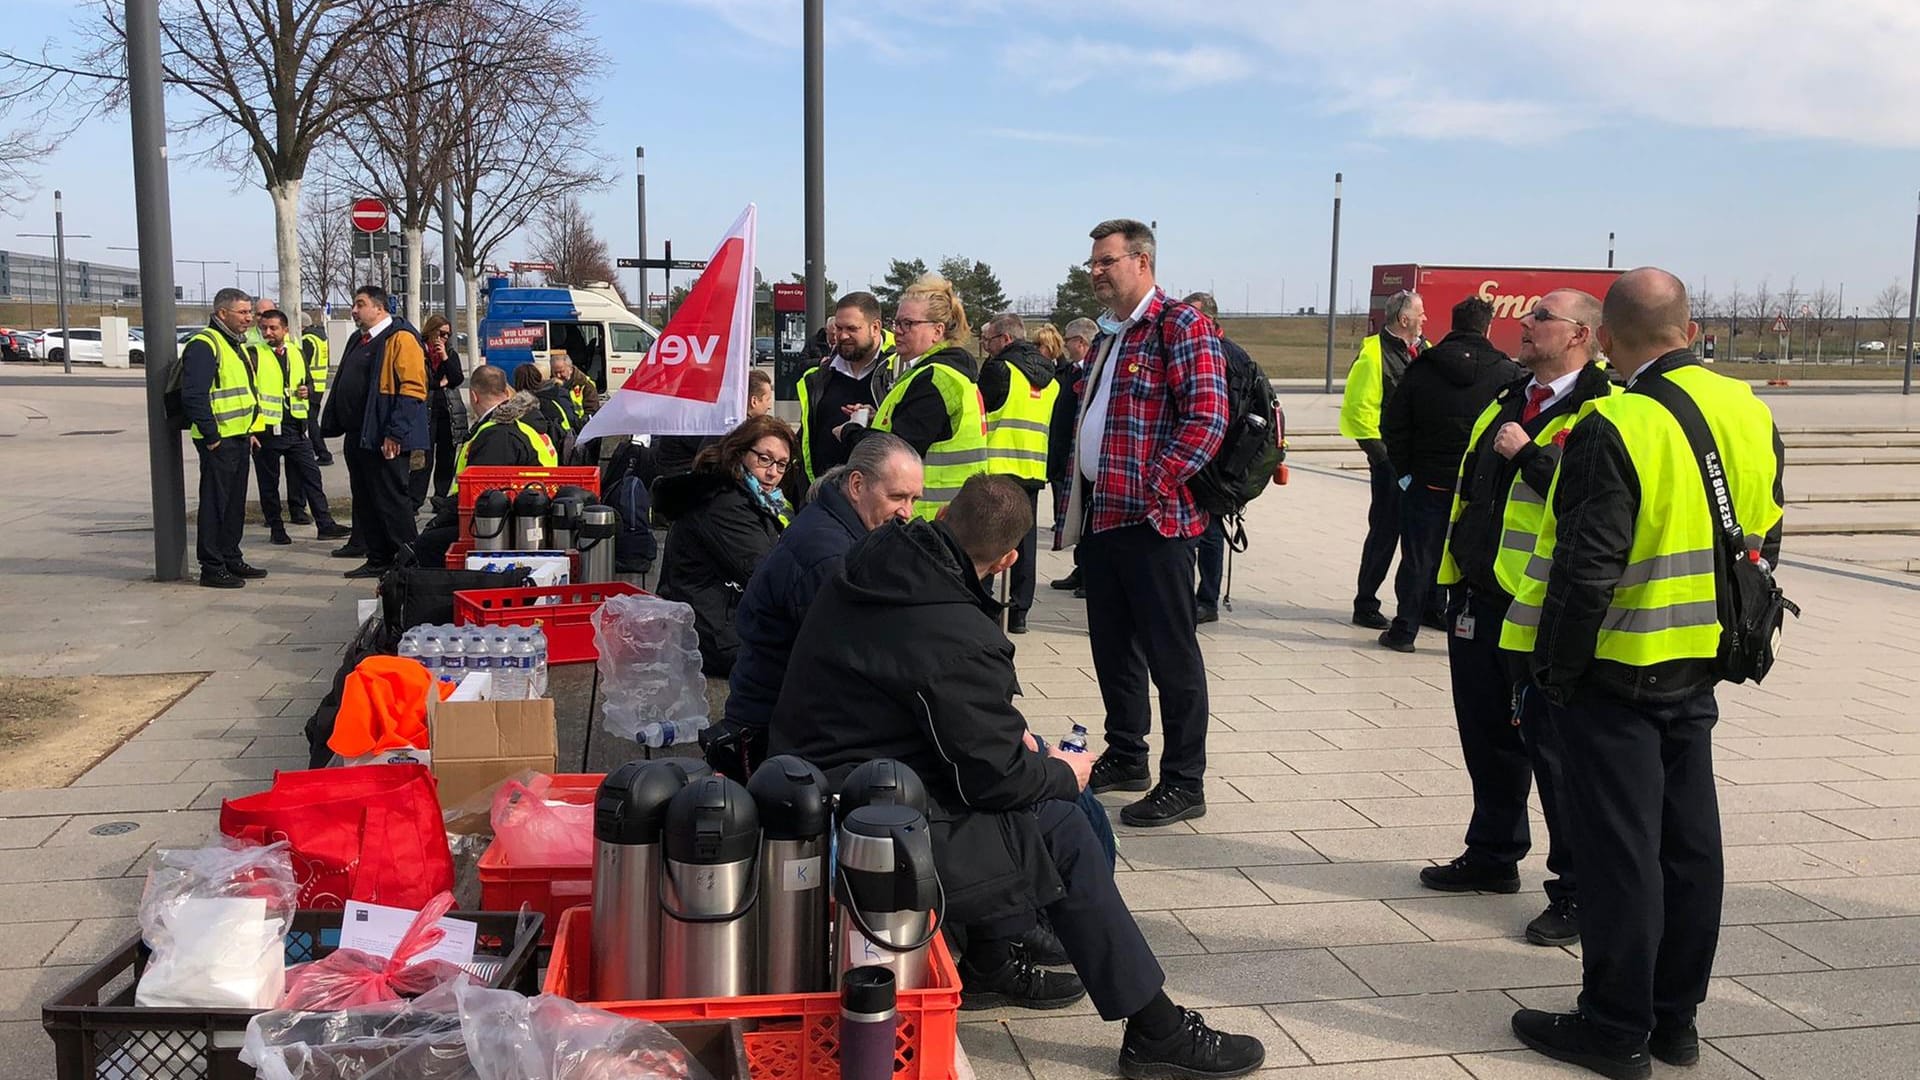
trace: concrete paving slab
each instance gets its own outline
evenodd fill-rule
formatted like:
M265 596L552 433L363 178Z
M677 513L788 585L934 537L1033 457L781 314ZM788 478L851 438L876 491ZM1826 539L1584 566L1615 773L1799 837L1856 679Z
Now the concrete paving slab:
M1544 909L1543 897L1534 893L1441 895L1428 892L1425 897L1389 901L1390 906L1434 941L1467 940L1486 938L1521 939L1527 923Z
M1920 838L1920 808L1885 808L1880 809L1830 810L1812 812L1813 816L1861 837L1878 840L1887 839Z
M1845 918L1873 918L1907 915L1920 915L1920 875L1889 875L1885 876L1792 881L1782 883L1781 887Z
M116 789L97 786L0 792L0 813L12 817L41 817L121 812L163 811L184 808L205 788L201 783L137 784Z
M1032 1075L1013 1040L1010 1030L1001 1022L961 1022L957 1030L958 1040L978 1080L1032 1080Z
M1515 1007L1505 993L1485 992L1442 993L1318 1003L1304 1003L1270 1007L1275 1019L1315 1062L1324 1063L1405 1057L1412 1053L1466 1053L1507 1049L1521 1046L1507 1022Z
M1391 899L1429 897L1438 895L1418 884L1419 868L1432 864L1418 861L1389 861L1385 862L1316 864L1244 868L1245 875L1276 903L1287 905L1355 899Z
M1764 1080L1883 1080L1900 1074L1888 1070L1920 1059L1920 1025L1898 1026L1741 1037L1718 1040L1714 1046Z
M1370 821L1343 802L1330 799L1291 799L1275 801L1253 800L1254 793L1271 793L1263 778L1242 778L1228 782L1230 787L1248 801L1216 805L1210 802L1206 816L1189 821L1194 831L1202 834L1288 831L1312 828L1363 828L1372 826ZM1287 780L1311 780L1303 777L1291 777ZM1304 794L1296 788L1292 793Z
M1246 776L1234 778L1231 785L1255 802L1273 802L1299 800L1328 800L1361 797L1396 797L1408 795L1411 789L1392 778L1377 772L1357 772L1353 773L1327 773L1297 776Z
M1809 1025L1746 985L1744 980L1717 978L1709 981L1707 1000L1700 1007L1696 1022L1702 1037L1707 1039L1744 1035L1808 1030ZM1510 990L1509 995L1523 1007L1556 1012L1570 1012L1576 1009L1580 986ZM1803 978L1797 975L1776 978Z
M1886 918L1856 919L1802 923L1770 924L1759 928L1767 933L1832 968L1861 968L1920 964L1920 916L1899 916Z
M1211 905L1236 907L1259 906L1269 903L1265 895L1236 868L1217 869L1178 869L1120 872L1114 874L1116 883L1129 908L1135 911L1172 910L1189 907L1196 897L1205 897Z
M1287 951L1197 955L1164 958L1161 964L1167 975L1167 994L1188 1008L1209 1009L1237 1005L1267 1004L1360 997L1371 993L1367 985L1329 952L1320 948Z
M1578 1067L1557 1062L1529 1050L1458 1056L1455 1060L1477 1080L1575 1080L1593 1077L1593 1073ZM1752 1080L1755 1075L1708 1045L1703 1047L1699 1063L1692 1068L1678 1069L1655 1063L1653 1075L1661 1080Z
M1108 1080L1119 1076L1117 1061L1122 1025L1102 1021L1096 1016L1069 1016L1015 1020L1007 1024L1021 1055L1035 1075L1050 1080ZM1259 1008L1245 1007L1208 1010L1207 1021L1223 1029L1262 1038L1269 1066L1308 1064L1309 1059L1289 1040L1270 1016Z
M1458 854L1462 844L1462 826L1457 824L1423 826L1385 827L1373 829L1315 830L1300 831L1298 835L1331 861L1371 861L1416 859L1448 859Z
M1719 977L1736 977L1746 975L1825 970L1828 966L1757 927L1747 926L1723 926L1720 932L1712 975Z
M1343 947L1333 953L1379 995L1442 993L1452 991L1509 989L1514 987L1571 985L1580 981L1579 962L1564 950L1547 949L1512 940L1484 939L1470 941Z
M1766 923L1816 921L1840 917L1833 912L1809 899L1788 890L1784 885L1773 882L1749 882L1728 884L1724 892L1721 921L1723 926L1746 925Z
M6 934L0 937L0 969L37 968L43 964L77 923L72 920L54 920L39 922L21 922L10 925Z
M1255 907L1184 909L1174 913L1209 952L1223 953L1425 941L1428 937L1385 904L1377 901L1341 901L1337 902Z
M1892 839L1888 840L1864 840L1835 843L1815 843L1798 845L1800 849L1853 874L1864 876L1920 873L1920 839Z
M1166 870L1214 867L1235 868L1324 861L1318 853L1288 832L1262 832L1166 837L1142 837L1130 839L1124 857L1133 870Z

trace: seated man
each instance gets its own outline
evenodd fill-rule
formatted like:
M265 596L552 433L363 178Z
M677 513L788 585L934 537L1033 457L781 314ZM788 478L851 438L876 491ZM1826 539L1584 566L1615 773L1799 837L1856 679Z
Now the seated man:
M1020 539L1033 525L1028 493L1008 477L977 475L968 480L940 519L874 530L848 552L844 570L815 597L793 650L770 732L770 752L800 755L838 784L858 764L884 756L915 768L928 788L936 864L947 895L946 923L967 928L969 941L962 955L963 1009L1005 1004L1058 1008L1080 999L1077 979L1036 969L1013 945L1044 908L1102 1018L1127 1020L1118 1067L1123 1077L1237 1077L1261 1066L1265 1050L1257 1038L1219 1033L1166 997L1163 972L1122 899L1089 822L1074 801L1088 780L1093 758L1081 752L1040 752L1011 700L1016 683L1012 646L997 626L997 606L980 582L1012 566Z
M435 567L443 566L446 551L460 539L457 499L460 474L470 465L525 467L558 465L558 458L538 401L531 393L510 391L503 369L483 364L469 374L466 382L473 424L456 457L456 473L449 500L429 522L413 546L419 565Z

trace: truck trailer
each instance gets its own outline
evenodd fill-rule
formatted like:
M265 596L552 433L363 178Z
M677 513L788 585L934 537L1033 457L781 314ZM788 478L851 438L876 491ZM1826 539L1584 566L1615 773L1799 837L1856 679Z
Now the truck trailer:
M1383 325L1386 300L1401 290L1413 290L1423 297L1428 322L1425 336L1436 342L1448 332L1451 307L1470 296L1478 296L1493 304L1493 319L1488 336L1495 346L1512 356L1519 348L1522 317L1530 313L1540 298L1558 288L1580 289L1600 299L1624 270L1604 268L1503 267L1402 263L1374 265L1369 308L1369 333L1378 333Z
M572 358L575 368L591 377L602 394L623 384L649 351L659 332L626 307L617 292L607 283L592 283L582 286L552 285L536 287L513 287L505 277L491 277L485 282L486 314L481 323L481 360L511 374L520 365L531 362L550 372L550 356L558 351Z

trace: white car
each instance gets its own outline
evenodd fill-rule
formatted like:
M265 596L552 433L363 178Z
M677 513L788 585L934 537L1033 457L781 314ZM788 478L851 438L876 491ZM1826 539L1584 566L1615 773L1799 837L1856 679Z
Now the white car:
M1862 351L1871 352L1885 352L1887 348L1886 342L1874 340L1861 343L1860 347Z
M72 358L74 362L91 363L102 363L104 359L102 339L102 332L96 328L69 327L72 338ZM34 357L54 362L63 362L66 358L65 340L59 327L40 330L41 338L35 349Z

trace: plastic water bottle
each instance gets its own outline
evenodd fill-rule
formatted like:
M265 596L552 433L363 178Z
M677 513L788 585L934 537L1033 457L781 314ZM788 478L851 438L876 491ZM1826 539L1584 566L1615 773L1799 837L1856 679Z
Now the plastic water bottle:
M419 663L421 657L421 650L422 630L418 626L407 630L400 640L397 651L399 657L414 660Z
M467 668L465 641L456 627L444 625L437 628L442 650L441 676L457 684L463 678Z
M1088 732L1085 726L1080 724L1074 724L1070 735L1063 737L1060 741L1061 748L1066 752L1084 753L1088 751Z
M418 659L429 672L439 678L444 678L446 674L443 664L444 645L437 626L424 626L418 628Z
M519 667L516 653L517 627L508 627L495 631L489 642L493 667L494 689L493 697L497 700L524 700L527 696L527 683L524 671Z
M529 669L529 696L535 698L547 697L548 691L548 641L544 631L542 622L536 621L533 626L530 639L532 650L532 663Z
M521 699L537 696L533 692L533 672L535 665L535 647L532 628L521 626L511 627L510 646L511 653L510 660L513 666L513 680L517 688L517 696Z
M465 636L464 650L465 670L468 674L483 672L491 675L493 671L493 658L490 650L486 631L482 627L469 628ZM489 698L497 697L497 683L494 690L489 691Z
M698 740L700 732L709 726L707 719L701 718L682 722L666 721L649 723L643 727L636 741L647 747L656 749L683 743L691 743Z

